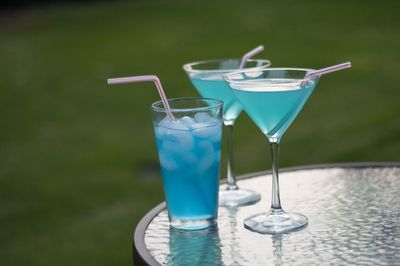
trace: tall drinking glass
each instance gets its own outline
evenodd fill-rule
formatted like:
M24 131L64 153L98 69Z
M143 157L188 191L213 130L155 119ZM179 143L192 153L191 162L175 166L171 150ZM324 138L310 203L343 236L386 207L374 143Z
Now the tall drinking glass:
M183 68L187 74L190 80L199 93L204 97L216 98L224 101L223 116L223 121L225 126L227 138L227 183L220 188L219 201L219 206L239 206L251 204L260 201L260 194L251 190L241 189L237 186L234 172L233 153L233 130L235 121L243 109L232 93L230 89L223 79L222 75L239 69L241 59L221 59L219 60L212 60L189 63L184 65ZM269 60L248 60L244 69L263 69L271 65Z
M298 229L306 225L308 221L306 217L300 214L294 213L287 213L283 211L280 199L278 171L278 145L284 133L299 113L317 84L319 78L309 79L305 79L306 74L312 71L311 69L283 68L268 68L270 69L256 70L240 71L224 75L224 78L231 88L234 94L248 115L269 140L272 160L272 200L270 209L265 213L258 214L244 220L244 224L247 229L257 232L266 234L283 233Z
M170 110L166 110L161 101L154 103L152 107L153 121L163 181L164 192L171 226L181 229L192 230L202 229L215 224L217 215L220 162L220 157L222 126L222 101L215 99L193 98L168 99ZM168 112L173 115L168 117Z

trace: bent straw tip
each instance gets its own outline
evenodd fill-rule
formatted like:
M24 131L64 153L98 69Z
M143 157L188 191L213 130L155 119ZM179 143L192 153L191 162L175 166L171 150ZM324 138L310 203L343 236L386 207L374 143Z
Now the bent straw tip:
M256 49L257 49L261 51L263 51L265 49L264 45L260 45L255 48Z
M107 79L107 84L110 85L120 84L124 83L128 83L128 82L124 80L127 78L111 78Z
M350 61L347 61L349 62L345 62L331 67L334 67L345 68L352 67L352 65Z
M252 50L247 53L246 55L251 56L253 56L263 51L264 50L264 46L262 45L260 45L258 46Z

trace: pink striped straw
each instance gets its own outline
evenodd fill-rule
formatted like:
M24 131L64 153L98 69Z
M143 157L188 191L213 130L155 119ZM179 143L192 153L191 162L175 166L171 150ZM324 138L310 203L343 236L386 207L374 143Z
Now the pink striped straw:
M318 70L308 73L305 77L305 79L309 79L316 78L325 74L329 73L334 72L348 68L352 67L351 62L347 62L345 63L344 63L332 66Z
M239 69L242 69L245 65L248 60L257 54L263 51L264 50L264 46L262 45L260 45L255 48L247 53L243 56L240 64Z
M167 113L168 117L172 120L176 120L175 119L172 113L171 113L169 104L160 81L158 77L154 75L144 75L142 76L134 76L130 77L114 78L108 79L107 82L109 85L118 84L127 84L131 83L148 82L154 82Z

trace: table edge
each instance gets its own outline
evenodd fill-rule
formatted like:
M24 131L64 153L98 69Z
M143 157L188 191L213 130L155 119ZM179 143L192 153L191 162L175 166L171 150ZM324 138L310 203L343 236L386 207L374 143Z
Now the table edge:
M149 252L145 245L144 241L145 231L148 226L156 215L167 207L165 201L164 201L149 211L139 222L136 227L134 232L133 245L133 261L134 265L162 265L154 259ZM335 168L370 168L393 167L400 167L400 162L358 162L342 163L320 164L315 164L302 166L288 167L279 169L279 173L314 169ZM242 175L238 176L236 180L240 180L270 174L273 172L270 170L265 170Z
M145 231L148 226L155 216L164 209L166 208L166 202L164 201L152 209L140 220L135 229L133 243L133 259L134 265L160 265L151 255L145 245L144 241Z

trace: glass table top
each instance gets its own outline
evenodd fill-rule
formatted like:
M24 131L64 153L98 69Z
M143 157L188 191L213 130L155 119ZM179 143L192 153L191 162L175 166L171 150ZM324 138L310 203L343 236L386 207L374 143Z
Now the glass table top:
M347 168L335 167L319 169L304 169L282 172L280 178L281 199L284 210L304 214L309 220L308 225L301 230L287 234L263 235L244 229L243 220L249 216L269 209L271 194L271 176L267 174L255 174L256 176L240 180L238 186L260 192L262 196L261 201L254 205L234 208L219 207L218 225L208 230L188 232L180 231L170 228L165 208L155 216L149 224L144 233L144 243L151 256L161 265L308 265L330 264L335 265L400 265L400 166L389 167L375 167Z

